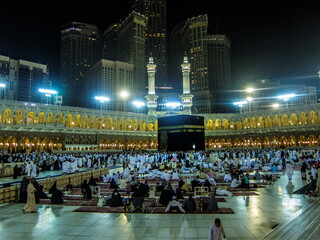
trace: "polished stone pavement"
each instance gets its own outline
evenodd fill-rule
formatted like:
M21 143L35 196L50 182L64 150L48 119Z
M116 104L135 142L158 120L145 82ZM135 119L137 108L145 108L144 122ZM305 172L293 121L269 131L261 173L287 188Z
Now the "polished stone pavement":
M90 213L72 212L79 207L63 206L38 205L38 214L22 214L21 210L23 204L12 203L0 206L0 238L5 240L18 239L54 240L63 239L96 239L137 239L141 240L152 239L207 239L209 227L217 217L221 218L228 239L238 240L261 239L267 235L271 236L272 231L288 231L289 225L296 226L292 223L292 219L297 219L312 208L320 205L318 200L291 193L306 184L301 180L299 172L295 172L292 183L288 183L288 178L284 174L272 185L259 189L258 196L235 197L224 197L228 201L219 203L219 207L231 207L236 214L130 214ZM313 221L311 227L318 228L320 223ZM266 239L283 239L275 236ZM307 217L304 221L311 221Z

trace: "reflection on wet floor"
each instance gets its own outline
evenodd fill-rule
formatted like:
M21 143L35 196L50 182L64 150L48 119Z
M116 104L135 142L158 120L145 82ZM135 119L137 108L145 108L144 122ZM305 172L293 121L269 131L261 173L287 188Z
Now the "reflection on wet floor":
M307 183L301 181L300 173L296 172L292 181L288 183L288 178L283 174L274 184L258 190L259 196L244 196L224 197L228 201L219 203L219 207L232 208L235 214L117 214L73 212L78 206L62 206L38 205L38 214L21 214L22 204L8 204L0 206L0 233L1 239L43 239L47 240L68 239L162 239L207 239L208 229L216 217L221 218L228 240L233 239L241 240L248 239L260 239L271 231L288 222L294 217L301 213L302 208L313 204L314 200L305 198L300 194L291 194Z

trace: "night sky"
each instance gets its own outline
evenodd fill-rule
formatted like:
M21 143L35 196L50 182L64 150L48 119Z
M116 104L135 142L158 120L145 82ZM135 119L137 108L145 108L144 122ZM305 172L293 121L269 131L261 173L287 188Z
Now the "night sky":
M320 69L320 1L305 1L296 3L292 1L256 1L252 4L247 1L240 1L241 6L233 5L236 1L209 1L199 0L195 1L167 0L168 28L169 32L178 23L186 19L203 14L208 14L209 22L209 34L226 34L231 40L231 60L232 80L240 89L246 82L261 79L280 80L282 84L298 83L314 85L320 87L317 73ZM59 77L60 26L72 20L97 25L102 31L111 24L127 17L131 10L130 0L123 0L113 1L109 0L99 1L91 0L84 3L78 1L73 5L68 1L1 1L0 28L0 54L16 59L23 59L49 65L51 79L55 82ZM213 3L212 7L208 6L208 2ZM192 1L198 5L191 5Z

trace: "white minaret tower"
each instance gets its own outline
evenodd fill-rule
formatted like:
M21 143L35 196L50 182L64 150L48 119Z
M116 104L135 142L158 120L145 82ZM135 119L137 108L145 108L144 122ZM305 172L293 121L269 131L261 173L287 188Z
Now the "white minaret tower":
M155 93L155 80L156 64L154 64L153 59L153 57L149 57L149 63L145 66L147 67L148 79L148 95L145 97L147 101L148 114L151 115L156 115L156 111L157 103L158 96Z
M181 65L182 69L183 81L183 93L180 97L182 106L184 107L184 112L188 114L191 114L192 101L193 95L191 94L190 87L190 73L191 65L188 61L188 57L186 56L185 56L182 64Z

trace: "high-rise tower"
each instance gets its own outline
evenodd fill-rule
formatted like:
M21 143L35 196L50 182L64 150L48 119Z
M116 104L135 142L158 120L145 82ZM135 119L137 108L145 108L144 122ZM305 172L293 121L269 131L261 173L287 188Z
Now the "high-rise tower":
M194 96L193 101L193 108L195 113L203 113L224 112L229 104L227 104L226 93L230 88L230 42L225 35L208 35L207 31L208 27L208 19L207 15L200 15L200 16L188 19L175 27L170 38L170 65L171 79L178 79L178 75L181 71L177 67L183 56L188 55L191 63L191 71L190 75L191 83L191 92Z
M63 26L61 32L61 51L60 55L61 63L61 79L63 87L63 96L65 105L78 106L84 106L84 100L82 98L84 90L83 78L87 70L101 58L100 39L97 26L78 22L72 22Z
M103 44L104 58L109 60L126 62L135 66L133 74L134 94L137 97L146 96L147 80L145 68L146 64L145 51L145 31L147 18L143 15L137 12L133 11L125 20L120 23L114 24L108 28L104 33L103 38Z
M133 10L139 12L147 17L147 23L145 35L146 41L146 55L148 56L152 55L155 63L157 66L156 87L157 86L161 87L169 85L167 78L167 21L166 4L166 0L133 0Z
M230 55L230 41L227 36L223 35L207 35L207 45L208 67L208 71L209 87L211 103L211 112L219 112L221 113L230 111L231 110L227 107L232 100L230 95L231 85Z

